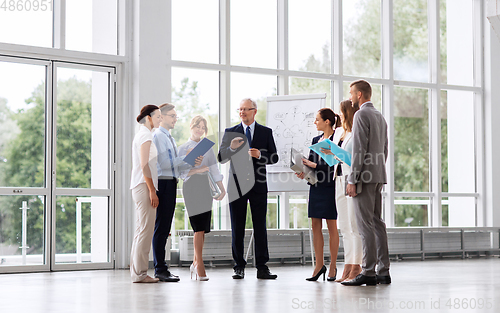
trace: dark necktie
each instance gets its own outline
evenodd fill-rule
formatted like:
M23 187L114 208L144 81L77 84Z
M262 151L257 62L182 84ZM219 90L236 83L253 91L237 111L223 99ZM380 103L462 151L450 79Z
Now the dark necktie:
M177 157L177 154L176 145L174 141L172 136L170 135L168 136L172 144L173 149L175 154L175 157Z
M250 126L247 126L245 136L246 134L246 138L247 136L249 146L251 146L251 140L252 142L251 135Z
M172 150L168 149L169 157L171 165L172 176L175 177L176 177L175 169L174 166L174 162L171 151ZM171 135L169 134L168 136L172 145L174 152L176 159L177 157L177 152L175 143Z

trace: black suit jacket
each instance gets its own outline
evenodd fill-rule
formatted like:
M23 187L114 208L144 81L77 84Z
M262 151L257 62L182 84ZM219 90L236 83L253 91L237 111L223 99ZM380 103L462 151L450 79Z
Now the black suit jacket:
M231 161L230 179L228 189L229 198L230 202L245 194L249 191L252 190L258 193L268 193L266 175L267 174L266 165L278 163L279 158L271 129L255 122L255 131L250 145L246 142L239 148L233 152L230 148L231 140L237 137L241 137L247 142L247 140L241 123L237 125L226 129L222 141L218 156L219 162L224 163ZM248 155L248 151L249 147L258 149L261 154L261 159L252 158ZM237 194L235 188L239 189Z
M335 166L330 167L317 153L310 149L310 153L308 159L313 162L317 164L316 168L312 170L315 170L318 181L316 185L334 186L334 172ZM323 135L315 136L312 141L312 145L316 144ZM328 139L333 140L333 135Z

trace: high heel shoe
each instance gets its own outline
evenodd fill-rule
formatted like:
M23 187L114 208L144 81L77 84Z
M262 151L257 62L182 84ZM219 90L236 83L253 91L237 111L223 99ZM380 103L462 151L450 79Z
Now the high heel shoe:
M317 274L309 278L306 278L307 281L317 281L320 276L323 275L323 282L325 279L325 275L327 270L326 266L323 265L321 269L319 270Z
M197 275L195 274L196 268L196 267L193 262L190 266L190 278L193 279L193 274Z
M335 275L332 277L329 276L327 279L327 281L336 281L337 269L336 267L335 270Z
M208 281L209 279L209 277L207 276L200 276L198 272L198 268L195 266L193 266L193 271L191 275L194 273L195 274L196 280L204 281Z

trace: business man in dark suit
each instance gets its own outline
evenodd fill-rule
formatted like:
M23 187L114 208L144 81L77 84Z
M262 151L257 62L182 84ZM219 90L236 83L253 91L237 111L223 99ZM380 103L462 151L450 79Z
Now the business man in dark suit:
M276 279L277 275L272 274L266 264L269 259L266 224L267 204L267 197L266 164L276 164L279 159L271 129L255 122L255 116L257 112L257 105L252 99L243 99L238 110L242 123L225 130L218 156L219 162L224 163L231 161L230 175L228 189L232 230L232 254L235 262L233 279L244 279L244 270L246 263L244 256L244 243L247 203L250 203L254 233L255 255L258 279Z
M341 282L345 285L350 286L385 284L391 284L391 279L389 271L390 266L388 248L386 226L381 217L382 207L382 197L381 192L383 185L387 183L385 163L388 155L388 147L387 124L382 114L375 108L370 100L372 92L370 84L362 79L350 84L350 98L354 107L359 106L360 110L355 113L352 130L352 158L351 173L348 177L347 195L352 196L358 228L361 236L363 249L362 271L354 280ZM357 194L357 184L362 184L361 192Z

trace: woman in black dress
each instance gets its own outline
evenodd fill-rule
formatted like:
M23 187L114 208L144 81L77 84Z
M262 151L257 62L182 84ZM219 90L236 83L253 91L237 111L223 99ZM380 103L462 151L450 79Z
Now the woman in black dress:
M308 217L311 218L313 235L313 242L315 253L316 263L313 276L306 279L310 281L316 281L322 274L324 280L327 269L324 264L323 251L324 241L322 231L322 220L326 219L329 235L329 243L331 259L328 281L335 281L336 277L336 262L339 244L339 238L336 221L337 213L335 199L334 166L330 167L316 152L310 150L309 159L303 159L303 164L313 169L319 181L314 185L310 185L308 208ZM330 108L323 108L318 111L314 124L316 125L318 131L322 131L323 134L313 138L312 144L315 144L323 140L329 138L331 141L336 128L340 126L340 119ZM305 178L303 173L296 175L301 179Z

